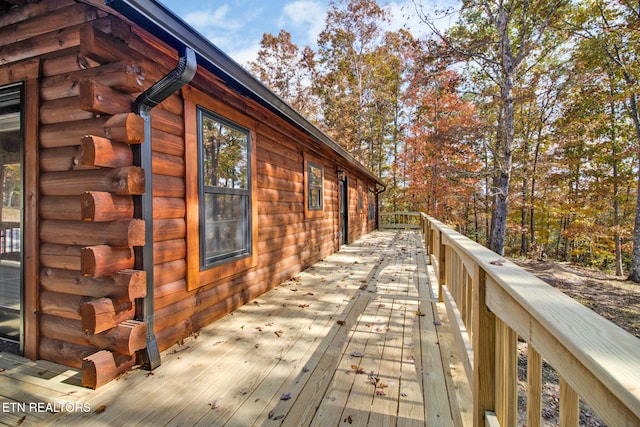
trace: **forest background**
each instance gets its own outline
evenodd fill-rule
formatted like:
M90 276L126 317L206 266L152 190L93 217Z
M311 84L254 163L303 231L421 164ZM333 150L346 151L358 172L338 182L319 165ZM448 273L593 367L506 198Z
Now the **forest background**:
M265 33L256 60L248 64L251 71L272 90L341 145L388 184L382 200L382 211L423 211L503 255L567 261L612 272L640 282L640 217L638 184L640 127L637 104L640 44L640 3L629 0L465 0L442 10L428 10L417 0L406 14L417 14L429 34L415 39L410 28L384 32L390 11L373 0L335 0L330 3L324 29L319 35L316 50L295 45L285 28L276 35ZM452 19L456 23L442 31L438 19Z

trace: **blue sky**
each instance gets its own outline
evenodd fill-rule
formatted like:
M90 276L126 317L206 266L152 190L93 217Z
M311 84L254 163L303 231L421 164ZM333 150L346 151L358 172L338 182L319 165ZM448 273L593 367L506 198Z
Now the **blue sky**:
M301 47L308 45L315 48L317 37L324 27L329 0L202 0L198 1L178 0L159 0L165 6L192 26L240 64L244 65L255 59L263 33L277 34L283 28L291 33L293 42ZM411 0L397 0L386 2L379 0L380 6L386 6L391 10L392 20L389 29L397 29L407 25L415 35L423 30L424 26L417 18Z

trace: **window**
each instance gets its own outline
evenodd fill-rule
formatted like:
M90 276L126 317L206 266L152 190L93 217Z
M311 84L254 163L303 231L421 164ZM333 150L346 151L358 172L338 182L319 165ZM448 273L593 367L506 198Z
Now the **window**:
M305 152L304 169L304 206L305 218L319 218L324 216L324 170L319 160Z
M186 238L186 281L188 290L195 290L203 286L220 283L256 267L258 263L258 233L256 149L254 128L256 124L249 117L217 99L189 86L182 88L184 99L185 158Z
M201 263L204 268L235 258L251 254L251 215L249 155L250 140L248 131L204 109L199 107L198 112L200 183L200 224Z
M311 162L307 162L308 190L308 210L322 210L323 206L323 169L318 165Z

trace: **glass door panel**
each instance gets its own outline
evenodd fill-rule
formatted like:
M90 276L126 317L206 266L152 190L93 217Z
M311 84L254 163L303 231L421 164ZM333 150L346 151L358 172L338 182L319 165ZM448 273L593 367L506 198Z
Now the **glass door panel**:
M0 213L0 350L6 350L19 351L20 347L21 326L22 280L22 247L21 243L22 229L22 202L23 198L22 179L23 171L22 162L24 145L23 141L21 109L21 86L0 87L0 192L1 196Z

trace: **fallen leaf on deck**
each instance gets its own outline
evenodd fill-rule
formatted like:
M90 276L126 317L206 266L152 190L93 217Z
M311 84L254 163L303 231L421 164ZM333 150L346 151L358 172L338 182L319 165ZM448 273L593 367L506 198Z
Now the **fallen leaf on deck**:
M338 320L336 323L339 325L345 325L345 321L341 320Z
M356 357L363 357L365 354L363 352L355 351L357 352L352 352L351 356Z
M282 330L279 330L274 332L278 337L281 337L283 333L283 331Z
M299 306L300 308L304 308L309 307L309 304L300 304Z
M290 399L291 397L290 393L285 393L281 395L280 400L281 400L285 401Z
M425 316L425 314L419 311L417 311L413 313L415 314L413 315L420 316Z
M98 407L94 412L99 414L100 413L104 412L106 409L106 405L102 405Z
M175 354L181 352L190 348L190 346L184 346L186 347L182 347L175 349L168 353L169 354Z
M379 377L373 373L373 371L368 374L368 378L369 380L372 384L377 386L377 385L379 381Z
M499 259L497 260L491 261L490 264L498 266L503 266L506 261L503 259Z
M352 418L350 414L349 416L347 416L344 420L344 422L346 422L350 424L354 423Z
M366 372L358 365L351 365L352 370L357 374L363 374Z
M315 294L312 292L307 292L306 295L312 296Z

